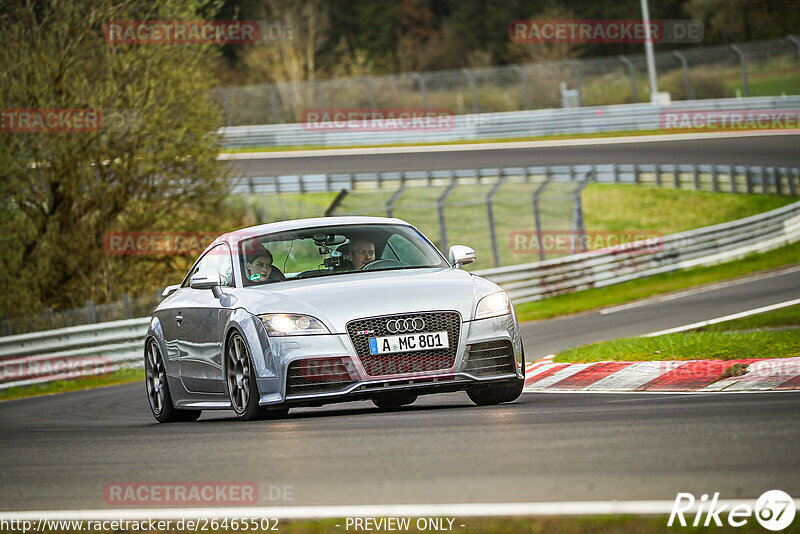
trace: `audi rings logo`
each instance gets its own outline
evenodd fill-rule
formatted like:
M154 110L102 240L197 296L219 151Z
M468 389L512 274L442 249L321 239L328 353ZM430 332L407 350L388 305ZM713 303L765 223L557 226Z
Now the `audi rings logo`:
M386 324L387 330L391 333L395 333L416 331L420 331L424 329L425 323L422 318L409 318L407 319L390 319Z

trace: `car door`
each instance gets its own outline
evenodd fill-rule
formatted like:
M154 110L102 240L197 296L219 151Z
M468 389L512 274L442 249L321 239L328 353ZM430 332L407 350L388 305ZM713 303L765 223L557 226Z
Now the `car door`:
M176 341L179 347L180 375L186 390L201 393L225 393L220 326L220 314L222 307L219 299L215 298L211 290L192 289L187 283L198 270L213 268L220 274L221 284L224 287L232 285L232 266L230 250L227 244L222 243L208 251L195 266L180 291L179 299L172 307L175 313Z

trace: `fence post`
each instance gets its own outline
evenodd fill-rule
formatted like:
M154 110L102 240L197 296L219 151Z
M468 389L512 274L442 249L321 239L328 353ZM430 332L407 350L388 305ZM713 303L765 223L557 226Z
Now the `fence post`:
M478 97L474 78L473 74L466 68L462 68L461 71L463 75L467 78L471 93L473 102L473 112L476 114L480 113L478 101Z
M678 190L680 190L682 186L681 183L681 178L680 165L676 164L674 167L674 187Z
M429 109L427 93L426 85L424 80L420 74L416 72L412 72L408 74L413 78L417 80L419 87L423 103L423 107L425 110Z
M735 165L730 165L730 191L735 194L738 193L738 189L736 181L736 169Z
M627 67L630 79L632 98L632 103L638 103L638 96L636 83L634 66L632 62L627 58L623 55L618 55L620 61Z
M269 93L273 118L273 123L278 124L282 122L280 112L280 108L274 86L272 85L267 85L267 89Z
M373 86L369 78L365 77L361 77L362 81L367 88L370 102L370 105L373 110L377 108L376 100L375 99Z
M700 184L698 167L696 163L694 164L693 165L693 179L695 190L698 191L700 190Z
M620 179L618 169L618 164L616 163L612 163L612 165L613 179L614 183L619 183Z
M490 233L490 237L492 248L494 264L495 268L500 266L499 249L496 236L496 230L493 209L493 201L496 194L507 178L504 170L498 170L498 180L487 195L485 200Z
M657 187L661 187L662 186L661 173L661 165L657 163L656 165L655 163L655 180Z
M787 176L789 181L790 193L793 197L797 195L797 188L800 183L800 175L798 175L798 169L787 169ZM795 184L795 178L798 178L798 184Z
M781 195L783 194L782 190L780 169L775 167L771 167L771 172L774 180L775 186L775 195Z
M133 318L132 310L129 295L127 292L122 295L122 299L125 316L126 319L130 319Z
M750 97L748 78L746 66L746 59L744 54L740 48L736 44L731 44L730 47L734 53L736 53L740 60L745 97Z
M569 64L573 77L574 84L577 91L578 99L578 106L581 107L583 106L582 100L581 79L580 74L577 63L574 61L569 61Z
M456 177L451 170L449 172L451 180L446 189L437 200L437 212L439 221L442 251L447 254L448 245L444 207L445 202L456 186Z
M583 180L580 185L576 190L574 194L573 221L573 234L577 233L579 241L579 249L573 245L573 253L578 251L583 252L587 251L586 242L584 238L586 233L585 224L582 208L581 196L583 191L593 179L595 172L593 168L587 172Z
M788 39L797 46L798 52L798 61L800 64L800 40L794 36L792 35L788 35L787 38Z
M673 55L679 59L682 65L682 69L683 73L684 81L685 94L686 100L694 100L695 98L694 92L689 79L688 61L684 55L677 51L673 51Z
M718 171L717 164L712 164L712 191L714 192L718 192L719 190L718 177Z
M640 182L639 165L637 164L633 164L634 183L639 184Z
M521 90L523 99L523 110L529 109L529 99L528 95L526 78L524 70L521 66L516 64L511 66L516 70L520 77Z
M541 261L545 261L545 252L542 245L543 241L543 233L540 214L539 203L539 197L547 185L552 181L553 177L550 166L546 166L545 179L534 192L532 198L533 210L539 250L539 257Z
M387 217L393 217L393 213L394 207L397 202L404 191L406 187L405 176L405 172L400 173L400 187L394 192L389 200L386 205L386 209Z
M93 301L92 299L86 299L85 303L87 314L87 318L89 323L96 323L97 321L96 313Z
M753 194L753 186L752 175L750 166L745 166L745 172L746 190L747 194Z

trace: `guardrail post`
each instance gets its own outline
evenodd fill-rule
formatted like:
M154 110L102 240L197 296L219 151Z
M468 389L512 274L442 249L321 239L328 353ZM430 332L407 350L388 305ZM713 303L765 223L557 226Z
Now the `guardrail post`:
M331 186L330 175L326 173L322 176L324 176L324 187L325 192L330 192L331 190Z
M737 194L738 193L738 189L736 181L736 170L735 165L731 165L730 168L730 189L731 193Z
M747 194L752 194L753 192L753 183L752 178L751 167L747 166L745 166L745 172L746 190Z
M693 165L693 181L695 190L699 191L700 189L700 184L698 167L696 163L694 164Z
M674 167L674 187L678 190L680 190L682 186L681 183L680 170L680 166L676 164Z
M627 67L630 79L632 98L632 103L638 103L638 96L636 84L634 65L630 60L623 55L618 55L620 61Z
M442 251L447 255L448 244L444 206L445 202L456 186L456 176L450 171L451 180L446 189L437 200L437 210L439 222Z
M393 213L394 207L397 202L404 191L406 187L405 176L405 172L400 173L400 187L393 193L391 197L387 203L386 208L387 217L393 217Z
M758 172L761 182L762 194L768 194L769 190L769 186L767 176L767 171L766 167L758 167Z
M517 71L520 77L521 90L522 94L523 103L523 110L529 109L529 101L527 87L527 83L525 74L524 69L516 64L511 66Z
M792 35L788 35L787 38L788 39L797 46L798 52L798 61L800 64L800 40L794 36Z
M612 165L613 179L614 183L619 183L620 179L618 169L618 164L616 163L612 163Z
M673 51L673 55L678 58L682 65L682 69L683 73L684 81L685 94L686 100L694 100L695 98L694 92L689 79L688 61L684 55L677 51Z
M89 323L96 323L97 321L96 313L93 301L92 299L86 299L85 304L87 314L87 318Z
M798 188L800 188L800 169L794 168L789 170L789 175L790 191L793 196L797 195ZM794 181L797 180L797 183Z
M487 195L485 200L487 212L492 250L493 254L494 266L499 268L500 264L499 249L497 241L495 223L493 209L493 201L496 194L507 178L507 175L503 171L499 171L499 179Z
M655 181L657 186L660 187L662 186L661 173L661 167L659 163L655 164Z
M478 101L478 96L475 82L473 74L466 68L462 68L461 73L467 78L471 93L473 102L473 112L476 114L480 113Z
M539 253L539 257L541 261L545 261L545 252L542 245L543 241L543 231L541 221L539 203L539 197L545 188L552 180L554 176L551 172L551 168L547 165L545 173L545 179L534 192L532 198L534 217L534 221L536 229Z
M422 98L423 106L425 110L429 109L427 93L425 81L419 73L415 72L412 72L408 74L413 78L417 80Z
M733 51L739 57L741 68L744 91L745 97L749 97L750 95L748 78L746 66L746 59L744 54L742 50L735 44L731 44L730 47Z
M131 307L130 298L128 293L124 293L122 296L122 299L125 316L126 319L130 319L133 318L132 308Z
M375 99L373 86L369 78L365 77L361 77L362 81L367 88L369 97L370 105L373 110L377 108L376 100Z
M718 175L718 169L716 164L712 164L712 191L715 192L719 192Z
M48 318L48 320L51 329L55 329L54 313L53 312L52 308L48 307L45 312Z
M639 184L640 182L640 176L639 165L637 164L633 164L634 183Z

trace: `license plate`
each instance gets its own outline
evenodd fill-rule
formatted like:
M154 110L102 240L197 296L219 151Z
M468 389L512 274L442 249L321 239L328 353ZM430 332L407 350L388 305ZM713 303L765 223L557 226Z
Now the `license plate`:
M380 354L449 348L449 344L447 331L439 331L441 332L418 333L381 337L369 337L370 354L375 355Z

